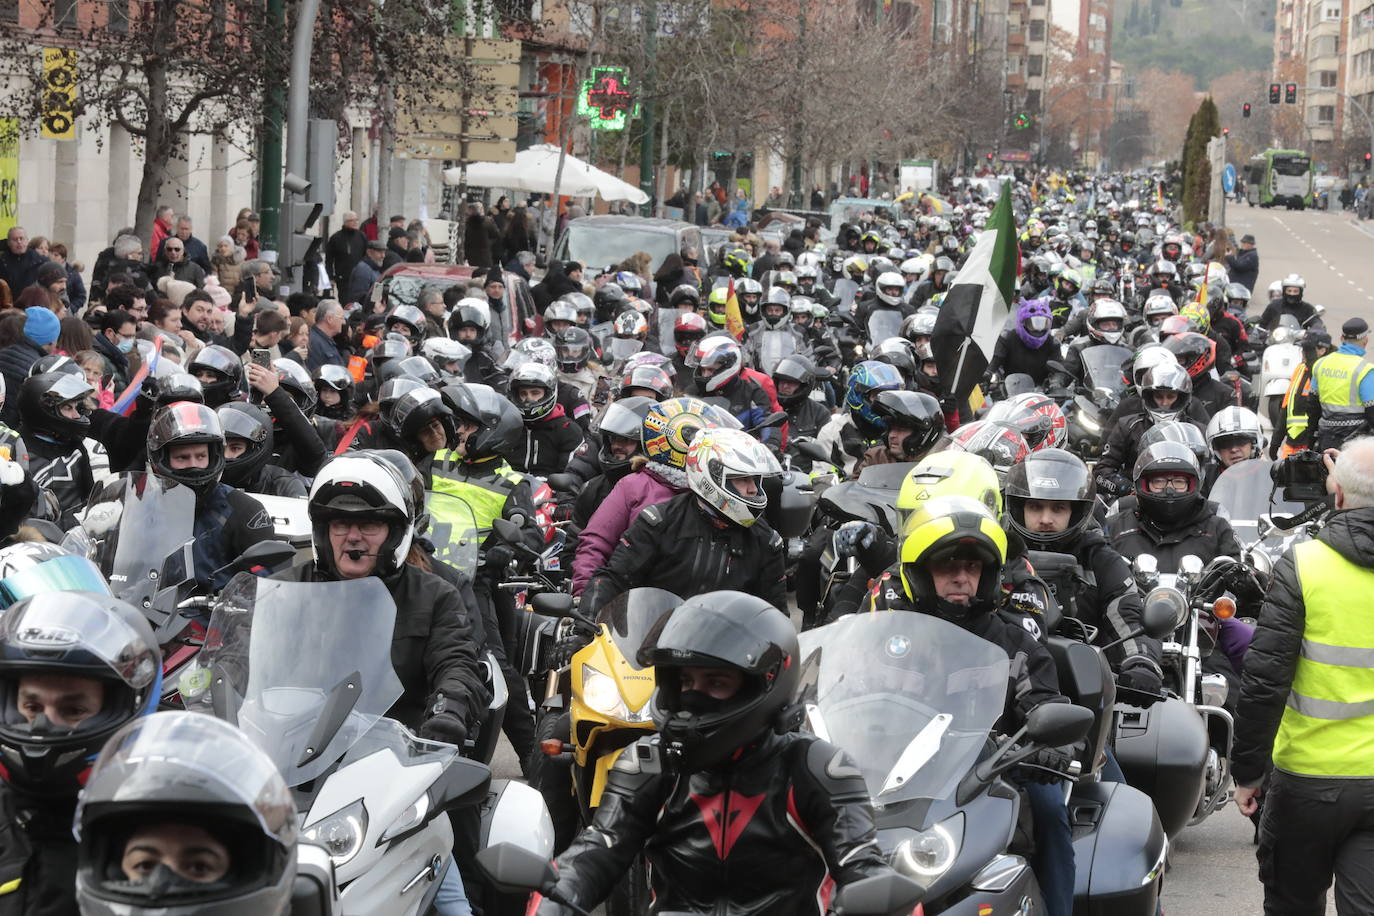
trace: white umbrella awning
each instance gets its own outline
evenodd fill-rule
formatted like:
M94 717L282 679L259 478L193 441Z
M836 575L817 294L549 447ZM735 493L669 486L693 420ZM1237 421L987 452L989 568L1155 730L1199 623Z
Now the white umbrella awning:
M491 187L530 192L552 194L559 165L559 148L543 143L518 152L513 163L471 163L466 168L466 184L481 187ZM564 157L561 179L558 184L558 194L572 197L588 197L599 196L606 200L628 200L636 204L643 204L649 199L641 190L569 154ZM458 185L463 179L462 169L455 167L444 171L444 179L447 184Z

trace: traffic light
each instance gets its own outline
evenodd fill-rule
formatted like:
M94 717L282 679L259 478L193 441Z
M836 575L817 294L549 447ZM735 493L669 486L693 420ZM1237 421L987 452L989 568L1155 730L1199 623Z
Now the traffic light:
M1365 152L1363 156L1364 164L1366 169L1369 169L1371 165L1371 160L1374 160L1374 155L1369 152Z
M320 249L324 240L321 236L310 234L310 230L317 224L323 211L323 203L291 199L283 202L283 216L290 233L285 237L279 265L284 281L290 285L292 291L313 290L317 287L317 269L304 267L320 262Z
M1247 102L1243 104L1243 108L1242 109L1244 118L1251 118L1251 104Z
M1229 137L1230 132L1229 128L1222 128L1222 137Z
M991 151L986 154L986 159L989 163L993 161L994 155Z
M1285 102L1288 104L1295 104L1297 100L1297 83L1287 83L1285 87Z
M1278 83L1271 83L1269 86L1269 104L1279 104L1281 100L1281 85Z

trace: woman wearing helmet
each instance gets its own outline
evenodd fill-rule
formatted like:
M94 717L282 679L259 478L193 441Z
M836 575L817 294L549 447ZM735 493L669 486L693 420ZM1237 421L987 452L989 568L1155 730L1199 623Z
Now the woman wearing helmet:
M291 910L296 871L297 816L295 802L272 760L238 729L209 715L168 711L130 722L111 737L92 771L76 814L76 831L80 840L75 889L81 912L87 916L156 912L170 916L212 913L287 916Z
M489 699L471 623L479 611L466 605L457 589L435 574L409 563L416 511L410 485L385 458L364 449L336 457L324 466L313 482L308 503L314 562L294 567L276 576L287 581L343 581L376 576L385 584L397 607L391 651L392 663L405 691L388 714L426 738L462 746L471 726L478 721Z
M1177 364L1161 363L1145 371L1139 383L1139 402L1129 407L1124 403L1118 410L1115 421L1096 466L1097 485L1107 499L1112 500L1131 491L1131 487L1125 476L1127 468L1132 467L1140 450L1140 442L1146 431L1155 424L1181 420L1194 423L1201 429L1205 428L1205 421L1199 421L1190 410L1192 383L1187 372Z
M3 853L9 887L5 907L16 913L74 913L77 860L72 825L80 790L87 785L96 756L106 741L125 724L153 713L161 696L161 652L149 624L140 611L108 594L83 591L48 591L22 600L8 608L0 625L0 738L4 745L4 784Z
M225 463L225 434L218 415L208 406L180 401L156 411L147 438L148 471L166 485L185 486L195 494L194 544L192 550L195 582L203 591L220 590L232 575L223 569L254 544L276 537L271 517L253 497L221 481Z
M1178 442L1164 441L1145 447L1133 467L1132 477L1136 502L1135 509L1118 512L1107 520L1106 532L1116 549L1124 555L1152 554L1157 558L1160 573L1177 573L1183 557L1190 554L1198 557L1204 565L1221 555L1240 557L1240 546L1228 521L1218 514L1217 506L1203 497L1203 475L1192 449Z
M1037 386L1043 386L1051 373L1048 363L1058 357L1058 348L1051 343L1052 315L1048 302L1039 298L1021 301L1017 306L1014 327L1000 332L984 378L989 382L996 378L1018 373L1028 375Z
M673 337L675 352L672 356L675 384L681 393L681 387L689 384L693 374L688 363L689 355L696 344L704 338L710 329L705 318L693 311L682 311L677 314L673 328Z
M615 595L637 586L666 587L670 582L675 593L690 596L724 585L761 596L779 608L787 605L782 539L760 518L767 503L763 479L782 473L776 458L757 440L738 429L714 428L701 431L691 438L685 458L686 481L690 489L661 504L644 508L623 535L607 561L593 573L583 593L583 607L594 611ZM645 442L650 458L655 454Z
M703 430L736 427L735 420L719 408L693 398L680 398L652 404L645 411L639 434L644 457L632 460L633 471L618 481L595 510L582 530L573 567L573 593L580 593L596 570L610 557L620 538L647 506L662 503L687 490L686 459L689 445Z
M1080 458L1059 448L1033 454L1009 471L1005 488L1008 527L1031 549L1071 555L1079 568L1091 574L1091 581L1085 583L1075 570L1069 570L1065 581L1054 583L1064 614L1077 617L1098 628L1098 642L1103 645L1125 640L1107 651L1109 660L1129 677L1130 685L1157 694L1162 683L1159 642L1143 636L1130 636L1141 625L1142 603L1129 565L1109 543L1094 519L1095 489L1091 473Z
M519 410L524 423L526 433L524 450L511 462L516 469L542 477L562 471L573 452L583 440L582 430L576 422L567 416L564 406L557 403L558 383L554 370L542 364L530 362L515 369L510 378L510 398Z
M1002 569L1007 557L1007 537L988 506L966 495L942 495L931 498L908 519L896 569L883 574L868 595L865 610L918 612L942 618L1002 648L1016 662L1009 671L1008 701L996 730L1007 732L1020 728L1032 710L1044 703L1069 703L1058 690L1058 676L1049 651L1020 619L999 610L1002 600ZM1023 782L1033 815L1037 852L1032 865L1046 898L1046 912L1060 916L1072 916L1075 873L1072 838L1059 781L1048 774L1027 777ZM1042 748L1029 762L1061 773L1069 767L1074 757L1055 748Z
M873 815L859 771L844 752L787 724L796 716L793 695L801 666L795 631L785 615L758 597L736 591L712 591L687 600L650 633L638 661L653 668L658 686L653 713L662 737L644 739L626 753L611 772L594 821L557 860L559 895L589 910L602 901L641 851L650 863L656 909L697 912L822 914L822 886L888 873L888 865L874 844ZM546 901L539 913L565 914L567 909ZM704 811L707 825L729 822L729 830L702 828ZM742 865L723 873L722 857ZM654 766L628 765L638 759L654 760Z

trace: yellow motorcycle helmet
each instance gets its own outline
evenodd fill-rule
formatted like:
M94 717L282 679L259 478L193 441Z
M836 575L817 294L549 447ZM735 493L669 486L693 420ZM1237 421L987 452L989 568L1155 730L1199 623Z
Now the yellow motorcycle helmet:
M730 292L727 286L713 288L708 297L708 305L707 318L718 327L726 327L726 308Z
M986 507L995 519L1001 517L1003 507L999 478L989 462L978 454L956 450L931 453L924 458L904 477L896 502L900 518L907 520L932 499L943 496L957 495L970 497Z
M905 594L919 609L961 624L992 610L1001 582L1001 572L1007 556L1007 537L991 511L983 504L968 496L950 495L931 498L908 519L900 551L900 574ZM969 604L963 605L941 599L936 590L930 571L931 563L957 556L981 561L982 568L977 589Z

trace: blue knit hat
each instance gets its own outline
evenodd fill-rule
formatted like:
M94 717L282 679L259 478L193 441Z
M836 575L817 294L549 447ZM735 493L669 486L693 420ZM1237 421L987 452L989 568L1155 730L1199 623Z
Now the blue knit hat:
M24 330L24 336L34 343L40 346L51 344L57 340L60 330L60 322L56 314L46 307L35 306L25 309L26 319Z

